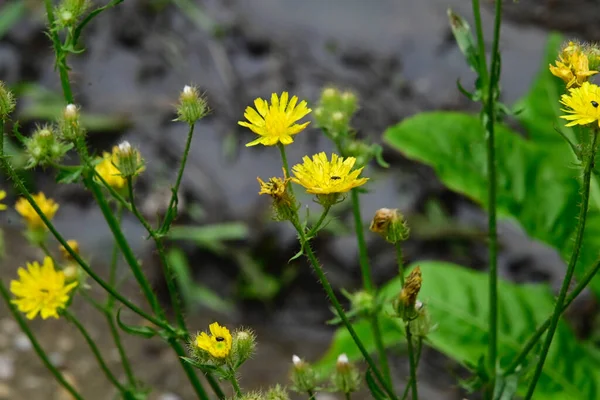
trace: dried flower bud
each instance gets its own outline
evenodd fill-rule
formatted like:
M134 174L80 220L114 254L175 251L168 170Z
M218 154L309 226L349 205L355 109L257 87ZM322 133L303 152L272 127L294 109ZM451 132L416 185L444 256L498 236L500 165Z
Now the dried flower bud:
M350 363L346 354L342 354L337 357L336 368L331 377L332 390L346 394L348 394L357 391L360 383L360 375L356 367Z
M198 89L195 87L186 85L181 92L179 99L179 103L177 106L177 116L176 121L184 121L191 125L205 116L208 112L208 107L205 99L199 95Z
M293 390L299 393L303 393L310 392L314 391L317 385L317 379L316 374L314 370L311 365L306 362L298 357L295 354L292 358L293 366L291 374L291 380L293 384L292 389Z
M370 226L370 230L381 235L386 240L391 243L397 243L408 239L410 231L402 214L396 209L380 208L382 209L377 210Z
M49 125L45 125L41 127L38 127L31 137L26 139L24 143L26 152L29 158L26 168L32 168L36 166L45 166L54 163L59 162L69 150L73 147L72 144L63 143L56 134L53 127Z
M77 138L85 134L85 131L81 125L80 120L80 114L79 110L76 105L72 104L68 104L64 109L61 117L58 122L59 131L63 139L71 142L75 142Z
M115 166L119 171L122 177L126 179L135 177L141 173L145 169L143 160L138 150L131 146L128 141L124 141L118 145L117 150L113 150Z
M285 177L285 170L284 173L284 178L274 177L265 182L259 177L257 177L260 187L259 195L266 194L271 196L273 200L273 219L279 221L291 220L295 216L299 206L298 205L295 198L289 188L290 178Z
M395 303L395 308L399 317L407 322L416 318L418 313L416 309L417 297L420 291L422 283L422 274L419 266L416 266L410 273L406 279L404 286Z
M11 91L5 87L4 82L0 81L0 121L5 121L14 109L16 104L15 99Z

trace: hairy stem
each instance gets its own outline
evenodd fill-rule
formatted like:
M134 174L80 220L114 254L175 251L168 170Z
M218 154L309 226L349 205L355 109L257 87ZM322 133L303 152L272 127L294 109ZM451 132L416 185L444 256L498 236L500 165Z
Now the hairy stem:
M417 360L416 356L411 332L409 323L407 323L405 328L406 332L407 345L409 358L410 368L410 380L412 399L414 400L418 400L417 370Z

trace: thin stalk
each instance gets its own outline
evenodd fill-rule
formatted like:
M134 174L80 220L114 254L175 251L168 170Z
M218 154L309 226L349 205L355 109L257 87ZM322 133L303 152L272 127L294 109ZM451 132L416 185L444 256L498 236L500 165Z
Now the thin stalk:
M143 225L154 241L161 263L171 301L178 325L181 329L188 332L181 303L177 290L174 277L173 272L165 254L165 249L162 237L159 237L144 217L139 212L135 204L133 188L133 181L131 177L127 179L128 193L132 212Z
M563 308L567 294L578 259L583 239L586 223L590 189L590 182L595 160L598 132L596 129L593 133L590 153L584 167L582 198L574 247L567 269L555 306L550 322L547 335L543 344L542 350L531 382L528 389L525 399L528 400L532 398L538 381L542 373L543 367L549 351Z
M284 145L280 143L278 143L278 148L279 148L283 166L286 174L287 175L283 178L287 178L291 176L290 174L290 170ZM293 186L290 184L288 187L290 193L293 198L294 195Z
M402 245L399 241L394 244L395 245L396 255L398 267L398 271L402 287L403 287L405 283L405 279L404 262Z
M232 369L231 374L230 381L233 389L234 389L236 396L234 397L238 398L242 397L242 392L234 372Z
M147 278L144 274L136 257L129 245L121 229L119 224L102 193L99 186L88 176L84 178L86 185L91 191L120 249L134 276L141 288L154 313L160 317L164 317L164 312L160 306L157 298Z
M110 330L112 336L118 351L121 361L124 370L128 380L130 386L134 387L138 384L136 379L122 343L120 335L115 322L114 317L112 310L105 310L104 314L107 320Z
M417 343L416 356L416 368L418 369L421 354L423 341L422 338L419 338ZM407 399L409 391L412 386L412 377L410 377L408 382L405 388L405 390L402 396L401 400L403 400Z
M172 333L174 329L168 324L163 321L156 318L147 313L124 297L98 275L94 271L71 247L67 242L63 236L59 233L51 222L42 211L37 204L6 158L0 157L0 163L6 174L13 183L18 192L28 201L48 229L57 240L67 251L71 256L82 268L85 272L105 290L117 299L125 306L148 321Z
M111 287L116 287L116 280L117 268L119 251L119 247L115 240L115 243L113 245L109 270L109 278L108 282ZM114 305L114 297L108 295L106 301L106 308L112 312ZM122 221L123 209L119 203L117 206L117 219L120 223Z
M305 233L297 223L293 223L300 237L301 242L303 246L305 254L312 266L319 280L342 322L350 334L370 368L371 368L375 377L390 398L396 400L397 398L389 382L384 377L377 367L373 360L348 319L327 278L308 242Z
M329 207L325 207L319 219L316 223L310 230L307 235L308 239L314 236L318 231L323 222L328 214L331 208L331 206L327 206Z
M350 392L346 392L345 395L345 399L347 400L351 400L351 394Z
M414 400L418 400L417 370L417 365L414 347L412 339L412 334L410 329L410 325L408 322L406 325L406 337L408 345L407 344L409 358L410 368L410 379L412 399Z
M488 73L486 57L485 46L481 17L480 4L479 0L472 0L472 7L474 18L477 39L478 51L479 65L479 69L478 73L484 84L484 88L488 83Z
M308 390L307 392L309 399L310 400L315 400L315 395L313 391L312 390Z
M25 321L21 314L11 302L11 297L1 278L0 281L0 293L8 308L22 330L26 335L31 343L36 353L44 365L50 372L62 387L76 400L84 400L83 398L69 382L64 377L60 371L54 366Z
M53 11L53 5L51 0L44 0L45 4L49 28L49 32L55 53L56 62L56 66L58 69L64 97L67 104L73 104L74 100L68 74L68 67L66 61L66 56L62 49L62 45L59 38L58 33L55 28L55 21Z
M521 351L515 359L506 369L503 376L507 376L514 372L525 360L530 351L533 349L550 325L552 316L549 316L537 329L535 333L530 337ZM571 304L587 286L598 272L600 269L600 262L597 262L586 274L567 297L561 311L561 314L565 312Z
M215 379L213 375L209 373L205 373L205 377L212 389L215 394L219 400L224 400L226 397L221 388L219 382Z
M182 357L185 357L186 355L185 351L181 344L174 338L172 337L168 339L169 346L170 345L176 353L179 361L184 370L185 373L193 387L198 399L203 400L210 400L200 381L196 373L196 370L191 365L184 361Z
M111 383L122 393L126 391L122 384L118 380L112 373L103 358L95 342L91 337L85 328L75 316L68 311L64 311L63 314L67 320L73 324L79 331L84 338L86 342L90 348L96 359L100 368Z
M176 210L176 206L178 195L179 188L182 180L183 174L187 161L190 149L194 131L194 124L190 124L187 137L184 151L178 172L175 184L172 189L172 193L171 198L169 202L168 210ZM170 213L168 211L164 219L160 230L164 230L168 228L167 224L171 224L167 219Z

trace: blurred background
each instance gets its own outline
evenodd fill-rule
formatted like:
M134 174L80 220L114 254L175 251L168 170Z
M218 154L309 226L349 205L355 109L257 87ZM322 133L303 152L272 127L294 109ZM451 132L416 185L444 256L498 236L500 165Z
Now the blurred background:
M198 124L180 194L181 212L171 240L170 260L175 265L192 329L202 330L214 319L231 327L243 325L255 329L259 340L258 354L242 368L242 386L255 389L278 382L286 384L293 353L314 362L326 353L334 328L324 324L332 315L318 282L302 259L287 263L299 249L292 227L270 220L269 199L258 196L257 175L266 178L280 173L280 154L273 148L243 147L254 135L236 123L253 99L286 90L313 104L326 84L356 92L361 106L353 124L361 136L377 143L386 127L425 110L478 110L456 90L457 78L468 88L474 77L455 44L447 22L447 8L471 20L469 0L128 0L98 17L84 30L85 53L69 58L75 97L86 115L90 146L100 153L123 139L139 147L148 164L136 187L141 208L150 219L165 208L186 138L186 124L173 122L175 102L184 84L196 84L205 94L212 112ZM391 168L370 167L363 175L372 177L361 206L366 225L379 207L399 208L407 217L413 234L405 246L406 262L428 259L451 261L480 270L487 264L485 242L486 216L476 205L444 188L429 168L408 161L387 147L383 154ZM0 78L16 92L18 103L14 119L21 122L22 132L30 132L36 123L55 118L63 104L51 44L46 35L42 1L0 1ZM597 5L585 0L507 1L501 41L503 100L509 105L526 93L539 67L549 31L557 30L579 39L600 40ZM83 189L74 185L56 185L51 171L35 170L24 175L29 185L60 202L55 224L66 237L79 240L83 254L100 273L107 271L113 240L99 211ZM0 303L0 399L60 399L61 393L32 351L30 344ZM33 321L33 326L53 359L90 400L110 399L114 393L99 373L88 348L71 327L60 321ZM556 253L530 240L514 225L500 223L500 270L503 277L515 281L547 281L556 286L565 267ZM128 337L125 342L138 376L153 387L151 399L172 400L194 398L172 352L158 340L144 340ZM335 289L356 290L361 282L348 203L336 208L336 218L313 243ZM436 352L426 350L419 370L422 399L459 399L464 397L455 380L465 372ZM6 257L1 261L0 276L7 281L16 276L16 267L43 255L22 238L19 217L11 210L0 214L0 227L4 230ZM127 214L122 225L165 304L169 301L153 248L136 220ZM379 285L394 276L396 269L393 248L371 234L367 235L375 280ZM292 165L304 155L333 150L331 144L310 125L287 150ZM101 315L77 301L74 306L116 367L119 360ZM390 350L397 377L408 375L407 361L401 350ZM484 0L484 25L491 30L492 1ZM122 289L133 299L142 300L133 282ZM8 205L14 204L15 196L9 189Z

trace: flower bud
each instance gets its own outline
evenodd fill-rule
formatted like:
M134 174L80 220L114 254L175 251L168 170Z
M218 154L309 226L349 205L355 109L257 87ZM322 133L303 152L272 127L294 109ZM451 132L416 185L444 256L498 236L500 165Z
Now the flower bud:
M181 92L179 99L179 103L177 106L177 116L176 121L184 121L191 125L205 116L208 112L208 107L205 99L200 96L196 87L186 85Z
M381 235L386 241L394 244L408 239L410 230L409 229L403 215L396 209L380 208L382 209L377 210L370 226L370 230Z
M331 377L332 390L346 394L348 394L357 391L360 383L360 375L356 367L350 363L346 354L340 354L336 363L336 368Z
M235 365L239 366L243 363L248 359L252 357L255 351L256 347L256 338L254 333L250 330L239 330L234 333L233 337L232 348L232 359L235 360Z
M80 120L80 113L76 105L72 104L68 104L64 109L61 117L58 122L59 131L63 139L71 142L75 142L78 137L84 135L85 131L81 125Z
M69 150L73 147L72 144L64 144L56 134L53 127L49 125L45 125L36 129L32 136L24 140L25 150L26 154L29 156L26 168L32 168L36 166L45 166L54 163L59 162Z
M61 29L74 27L85 12L89 8L90 4L89 0L62 0L56 8L54 13L55 15L55 23L57 27Z
M293 390L299 393L303 393L310 392L314 391L317 385L317 379L316 374L312 366L303 360L298 357L299 356L294 355L292 359L293 363L292 373L291 371L292 390Z
M416 266L410 273L406 279L404 286L395 302L395 308L398 316L406 322L410 321L418 317L418 313L416 309L417 297L421 288L422 282L422 274L419 266Z
M340 100L341 110L347 115L353 115L357 110L357 96L353 93L349 91L346 91L341 95Z
M290 400L289 395L284 387L283 387L278 384L277 385L271 388L266 392L264 396L265 400Z
M6 121L9 115L11 114L15 107L16 102L12 93L9 89L6 88L4 82L0 81L0 121Z
M417 300L414 308L416 312L416 317L409 321L410 330L412 335L415 337L425 338L436 326L432 326L431 318L426 307L422 302Z
M347 295L350 301L352 313L365 316L372 315L376 311L377 307L373 294L363 290Z
M132 178L140 174L145 169L143 160L138 150L132 147L128 141L124 141L117 146L116 150L113 148L114 159L115 165L124 179Z

